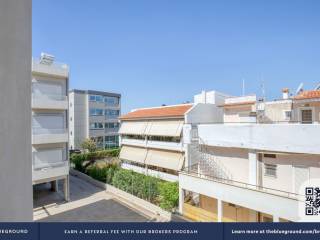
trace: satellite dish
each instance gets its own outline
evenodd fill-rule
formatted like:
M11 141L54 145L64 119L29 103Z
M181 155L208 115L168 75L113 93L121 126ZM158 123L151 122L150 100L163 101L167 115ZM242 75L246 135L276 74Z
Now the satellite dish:
M314 90L320 90L320 83L318 83Z
M296 91L296 95L297 94L302 90L304 84L302 83L301 82Z

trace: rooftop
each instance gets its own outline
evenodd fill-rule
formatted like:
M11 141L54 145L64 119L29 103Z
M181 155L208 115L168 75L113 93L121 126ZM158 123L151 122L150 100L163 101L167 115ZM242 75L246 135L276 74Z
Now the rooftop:
M310 90L308 91L304 91L299 94L298 95L294 97L294 99L299 100L305 99L309 99L320 98L320 90Z
M97 95L108 96L121 97L121 94L117 93L107 92L103 91L89 90L87 90L73 89L68 92L72 93L71 92L83 94L88 94Z
M194 105L192 104L183 104L179 105L165 106L160 107L148 108L137 109L127 114L120 117L120 119L125 120L141 119L156 118L172 118L183 117L186 112Z

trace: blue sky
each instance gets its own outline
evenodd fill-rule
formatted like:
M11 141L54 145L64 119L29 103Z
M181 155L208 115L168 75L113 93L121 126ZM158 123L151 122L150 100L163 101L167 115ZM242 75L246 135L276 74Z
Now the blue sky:
M313 88L320 80L320 1L314 0L233 0L214 1L162 0L84 0L80 1L50 0L33 0L33 56L39 56L41 52L47 52L56 56L57 61L69 63L71 69L70 88L89 89L122 93L122 113L138 107L157 106L163 104L176 104L192 100L193 95L203 90L216 90L234 95L241 95L242 78L246 83L246 93L256 93L261 96L261 82L264 81L266 94L269 100L280 97L282 87L288 87L294 92L300 82L304 82L305 89Z

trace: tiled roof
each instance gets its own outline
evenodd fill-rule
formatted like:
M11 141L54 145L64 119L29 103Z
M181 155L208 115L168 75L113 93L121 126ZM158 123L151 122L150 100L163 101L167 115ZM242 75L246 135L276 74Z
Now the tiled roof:
M151 108L138 109L120 117L120 119L129 119L127 120L133 119L137 119L158 118L164 118L183 117L186 112L194 105L190 104L184 104L182 105L165 106L161 107Z
M311 90L307 91L304 91L302 92L298 95L293 98L297 100L307 99L320 98L320 90Z
M226 107L239 106L248 105L252 105L256 103L256 101L248 101L244 102L241 102L229 103L221 105L218 106L220 107Z

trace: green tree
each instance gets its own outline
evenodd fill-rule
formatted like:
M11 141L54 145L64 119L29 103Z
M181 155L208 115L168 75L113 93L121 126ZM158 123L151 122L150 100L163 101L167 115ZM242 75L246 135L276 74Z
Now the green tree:
M97 149L96 143L91 139L86 139L81 143L81 147L84 149L89 151L90 152L95 152Z

